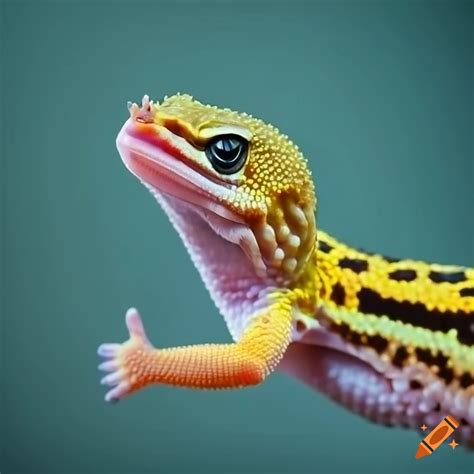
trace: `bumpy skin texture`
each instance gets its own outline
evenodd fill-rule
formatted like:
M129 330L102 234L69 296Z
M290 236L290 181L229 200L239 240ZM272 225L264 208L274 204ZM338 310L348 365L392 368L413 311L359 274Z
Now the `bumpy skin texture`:
M149 342L137 311L129 310L126 319L131 339L122 344L103 344L98 351L106 360L99 368L109 372L102 382L112 386L105 399L115 401L151 383L162 383L198 388L232 388L258 384L277 366L373 421L391 425L419 426L423 422L432 426L448 413L458 418L460 436L469 443L474 443L474 269L431 264L409 260L397 260L356 250L315 229L316 198L313 181L305 159L289 138L270 125L248 115L203 104L186 95L175 95L156 105L145 96L141 106L129 104L130 116L116 140L124 164L154 195L177 230L216 305L226 321L234 342L156 350ZM249 144L243 165L229 175L221 172L211 162L206 152L214 139L230 135Z

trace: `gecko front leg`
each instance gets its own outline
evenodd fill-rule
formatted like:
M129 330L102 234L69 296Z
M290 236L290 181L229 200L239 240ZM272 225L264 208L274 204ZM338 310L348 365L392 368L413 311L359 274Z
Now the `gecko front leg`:
M125 316L130 338L122 344L102 344L97 351L105 360L98 368L111 372L102 379L102 384L114 387L105 395L105 400L110 402L118 400L146 386L153 384L166 384L193 388L210 389L236 388L258 384L273 370L281 359L290 341L292 325L292 305L288 298L279 298L266 308L257 312L251 319L238 342L227 344L209 344L161 349L154 348L148 339L139 314L135 309L130 309Z

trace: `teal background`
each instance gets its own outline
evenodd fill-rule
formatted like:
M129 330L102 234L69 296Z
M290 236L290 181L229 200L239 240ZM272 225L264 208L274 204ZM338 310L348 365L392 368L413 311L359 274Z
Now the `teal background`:
M177 236L151 196L124 168L115 149L115 136L127 116L126 100L139 101L145 92L156 98L179 91L191 93L203 101L246 111L276 124L300 145L310 161L317 183L320 227L353 244L392 255L473 265L473 2L391 2L237 3L157 2L49 3L34 1L1 3L2 123L2 276L0 472L88 472L319 473L334 472L473 473L473 453L444 446L433 456L415 462L414 455L421 433L372 425L282 374L275 374L259 388L225 392L202 392L164 387L148 389L114 406L105 405L99 381L97 347L103 341L120 341L125 338L124 313L132 305L139 307L153 341L159 346L231 340Z

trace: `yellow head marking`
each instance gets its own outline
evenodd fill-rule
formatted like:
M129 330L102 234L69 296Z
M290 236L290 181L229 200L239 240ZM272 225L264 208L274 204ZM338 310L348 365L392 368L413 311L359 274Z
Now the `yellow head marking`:
M164 100L162 104L156 107L155 122L160 123L184 138L198 148L203 148L210 138L221 134L234 133L244 137L249 141L248 157L242 172L235 176L221 176L222 180L237 184L236 195L231 204L237 212L245 212L249 214L260 214L256 210L264 209L279 196L289 194L299 198L300 202L310 202L314 200L314 189L307 163L300 151L291 141L274 127L245 113L240 113L224 108L202 104L188 95L175 95Z
M234 192L232 198L225 203L232 211L244 218L252 228L267 266L275 273L279 273L282 279L290 279L298 273L313 250L316 236L314 216L315 208L315 197L313 181L305 159L295 144L275 127L247 114L203 104L195 100L190 95L175 95L164 100L162 104L156 107L155 121L162 124L182 137L198 149L203 149L209 140L219 134L234 133L247 139L249 143L247 159L242 169L234 175L218 175L208 163L206 170L214 177L218 176L222 182L232 184Z
M220 187L220 192L213 191L214 199L246 223L255 236L255 242L268 271L268 275L276 278L283 282L294 280L315 248L316 232L314 215L316 202L313 181L305 159L295 144L275 127L247 114L203 104L190 96L178 94L167 98L160 104L151 102L146 95L140 108L134 103L129 108L132 116L144 135L153 135L173 151L176 157L200 173L199 184L203 188L212 181ZM221 166L219 153L228 146L242 151L237 166Z

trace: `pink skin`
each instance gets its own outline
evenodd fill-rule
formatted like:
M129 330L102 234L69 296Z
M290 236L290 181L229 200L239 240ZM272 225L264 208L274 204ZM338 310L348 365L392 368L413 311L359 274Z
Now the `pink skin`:
M224 183L218 183L187 165L164 149L164 147L160 148L160 143L156 138L153 144L148 135L143 135L143 131L138 131L136 123L130 118L124 125L117 138L117 146L124 163L131 172L141 180L163 193L178 197L196 206L209 211L233 222L244 223L243 219L230 211L217 200L215 196L229 197L231 194L230 187ZM152 128L155 126L151 124L146 126ZM140 124L141 129L145 125Z
M137 132L136 123L130 118L123 127L117 138L117 145L125 166L150 189L175 225L215 302L219 309L232 320L229 324L236 338L246 324L246 320L262 303L261 290L267 287L255 273L264 270L260 254L253 233L244 225L244 221L221 204L215 196L226 196L230 191L226 183L217 183L184 163L156 143L152 144L148 136ZM126 323L130 336L123 344L110 343L102 344L97 351L105 360L98 368L109 373L100 382L113 388L104 396L107 402L117 401L130 393L130 387L119 365L119 358L122 351L132 344L141 343L151 347L139 315L135 309L130 309L126 316ZM139 124L140 130L150 130L154 125ZM241 280L246 281L246 287L242 288ZM254 295L249 297L249 289Z
M467 447L474 446L474 412L456 401L457 394L444 386L421 364L399 368L383 361L369 348L355 346L345 341L340 336L329 331L324 326L325 317L324 310L319 316L322 326L314 329L305 330L300 334L295 334L296 341L289 346L279 367L280 370L298 379L354 412L377 423L393 426L411 427L416 429L423 424L435 427L447 413L453 416L462 423L457 430L458 439L462 439ZM411 380L425 380L422 387L411 388Z

